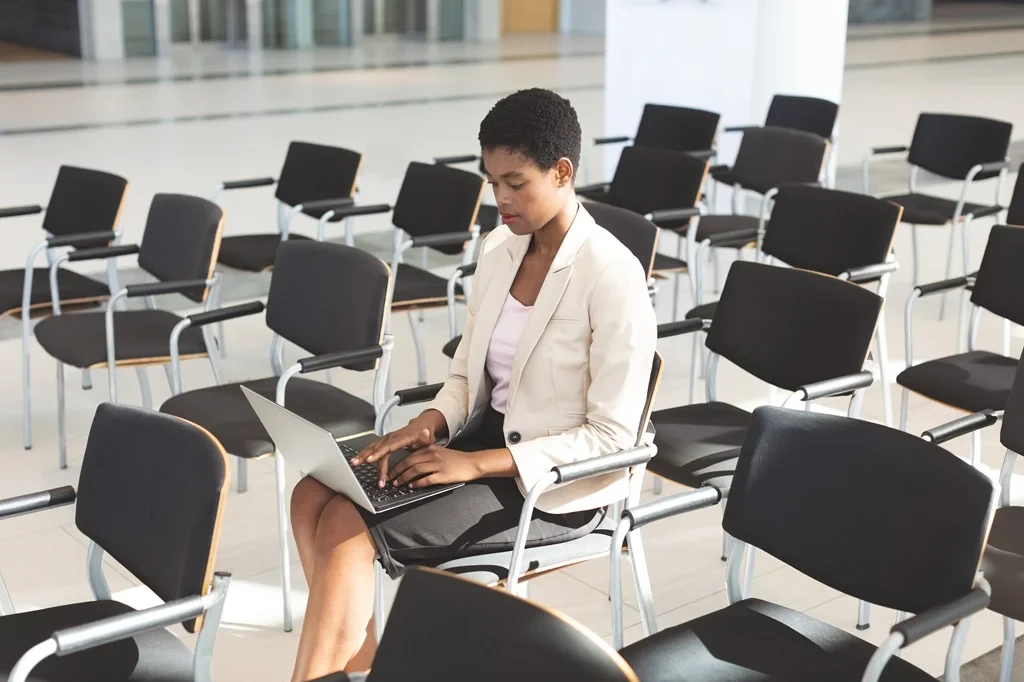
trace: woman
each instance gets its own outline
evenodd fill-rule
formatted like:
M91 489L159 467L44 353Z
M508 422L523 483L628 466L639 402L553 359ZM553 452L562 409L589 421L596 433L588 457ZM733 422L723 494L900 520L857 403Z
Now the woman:
M482 122L479 135L484 165L504 223L485 240L471 293L463 337L444 388L422 414L361 452L352 464L377 463L381 485L425 486L455 481L467 484L451 492L383 514L368 513L308 476L298 484L292 498L292 521L300 558L310 590L293 679L299 682L340 670L355 671L369 668L376 646L373 635L373 562L378 559L393 578L408 565L512 548L524 495L552 466L620 451L635 445L646 399L656 339L656 323L642 266L622 244L597 225L575 198L573 183L580 157L581 129L571 103L549 90L520 91L498 102ZM530 531L531 545L551 544L582 537L601 522L605 507L627 497L627 475L614 473L553 488L540 497ZM405 447L414 453L390 467L389 454Z

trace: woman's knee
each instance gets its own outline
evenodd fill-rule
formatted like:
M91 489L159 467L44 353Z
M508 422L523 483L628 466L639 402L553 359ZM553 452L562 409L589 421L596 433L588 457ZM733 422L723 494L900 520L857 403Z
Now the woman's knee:
M306 475L296 486L292 493L291 500L291 516L294 521L307 520L315 522L328 504L337 494L312 477Z
M355 505L349 500L343 496L338 495L328 503L321 514L317 537L318 544L323 543L327 547L331 547L354 540L367 550L375 553L375 549L368 529Z

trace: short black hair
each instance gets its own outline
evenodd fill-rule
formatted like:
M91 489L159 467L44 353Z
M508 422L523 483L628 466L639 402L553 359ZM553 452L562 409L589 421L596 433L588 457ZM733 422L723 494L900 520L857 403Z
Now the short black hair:
M566 157L573 163L574 175L580 164L582 131L576 113L569 100L550 90L538 88L532 88L516 92L498 101L481 122L478 138L482 149L506 147L531 159L543 170L551 170L560 158Z

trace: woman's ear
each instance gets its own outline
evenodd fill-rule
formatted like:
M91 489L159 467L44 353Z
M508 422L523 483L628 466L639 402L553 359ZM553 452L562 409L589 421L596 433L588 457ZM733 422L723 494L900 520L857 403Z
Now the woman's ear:
M561 157L556 163L555 170L559 187L563 187L572 183L574 170L572 162L567 157Z

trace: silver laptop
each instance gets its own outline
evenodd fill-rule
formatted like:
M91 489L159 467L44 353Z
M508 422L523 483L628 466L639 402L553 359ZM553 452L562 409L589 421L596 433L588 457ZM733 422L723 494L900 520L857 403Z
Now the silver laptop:
M373 513L380 513L450 491L465 484L462 483L439 485L413 489L406 485L397 488L388 482L383 489L378 485L379 477L376 462L352 467L348 461L378 438L374 433L360 434L337 441L331 433L243 386L242 391L285 460L359 506ZM390 454L391 467L410 453L406 449Z

